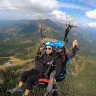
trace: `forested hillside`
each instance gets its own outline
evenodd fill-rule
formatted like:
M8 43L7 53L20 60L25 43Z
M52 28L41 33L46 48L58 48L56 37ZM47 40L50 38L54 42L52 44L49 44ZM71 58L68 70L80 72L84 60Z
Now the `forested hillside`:
M96 70L95 70L96 68L95 61L90 61L93 59L89 59L85 57L78 56L77 55L68 66L67 69L67 74L66 78L63 82L57 83L58 85L59 92L59 96L95 96L96 94L96 89L95 91L96 85ZM8 91L7 93L8 89L15 87L17 85L20 78L21 73L25 71L26 70L27 70L31 69L34 64L34 60L32 63L32 61L30 62L26 62L28 63L21 65L23 66L9 67L4 70L1 70L0 72L2 80L1 78L0 83L1 83L0 86L0 94L2 94L2 96L22 96L20 95L24 92L17 92L13 94L10 94ZM32 90L32 91L29 96L40 96L44 95L44 94L46 90L47 89L39 89L35 87ZM24 88L25 90L25 87Z

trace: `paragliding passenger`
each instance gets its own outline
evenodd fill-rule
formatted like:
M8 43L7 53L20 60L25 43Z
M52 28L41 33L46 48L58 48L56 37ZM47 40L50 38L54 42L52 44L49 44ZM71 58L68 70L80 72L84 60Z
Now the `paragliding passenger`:
M60 55L55 54L54 49L55 45L54 42L49 41L45 43L45 55L44 53L41 57L41 52L43 49L44 48L40 48L39 52L37 54L35 59L36 65L35 64L36 69L33 69L29 71L24 72L21 77L19 84L17 87L10 90L9 91L11 92L22 91L22 87L25 82L26 82L26 90L23 96L28 96L32 87L35 83L37 81L41 78L49 78L50 74L54 69L56 70L56 74L55 74L54 78L59 78L60 75L62 71L62 62L60 57L58 56ZM50 71L49 68L49 67L51 64L56 65L56 67L54 66L50 67Z

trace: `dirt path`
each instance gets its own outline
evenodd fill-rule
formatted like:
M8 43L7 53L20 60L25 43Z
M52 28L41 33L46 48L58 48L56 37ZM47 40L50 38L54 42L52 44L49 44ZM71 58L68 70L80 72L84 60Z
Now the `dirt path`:
M0 68L1 69L5 69L7 67L11 66L22 65L28 62L30 62L34 59L26 60L24 60L18 59L13 56L12 56L8 58L10 58L9 62L12 62L13 63L1 65Z

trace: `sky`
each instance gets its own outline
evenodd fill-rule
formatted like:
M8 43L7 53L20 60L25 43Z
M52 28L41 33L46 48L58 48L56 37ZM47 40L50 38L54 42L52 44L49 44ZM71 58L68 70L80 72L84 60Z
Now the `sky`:
M0 0L0 20L12 20L29 19L50 19L54 21L54 20L57 21L64 23L69 23L69 22L75 25L91 27L96 28L96 0Z

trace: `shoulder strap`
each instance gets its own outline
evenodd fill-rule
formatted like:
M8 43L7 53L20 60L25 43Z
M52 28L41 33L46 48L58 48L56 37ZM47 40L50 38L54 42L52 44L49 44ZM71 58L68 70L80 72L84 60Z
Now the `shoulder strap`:
M57 51L53 54L52 59L51 61L47 63L49 65L48 68L45 73L45 77L49 78L48 77L48 75L50 71L52 66L53 66L53 62L55 62L59 55L58 56L57 55L55 59L54 56L56 55Z

